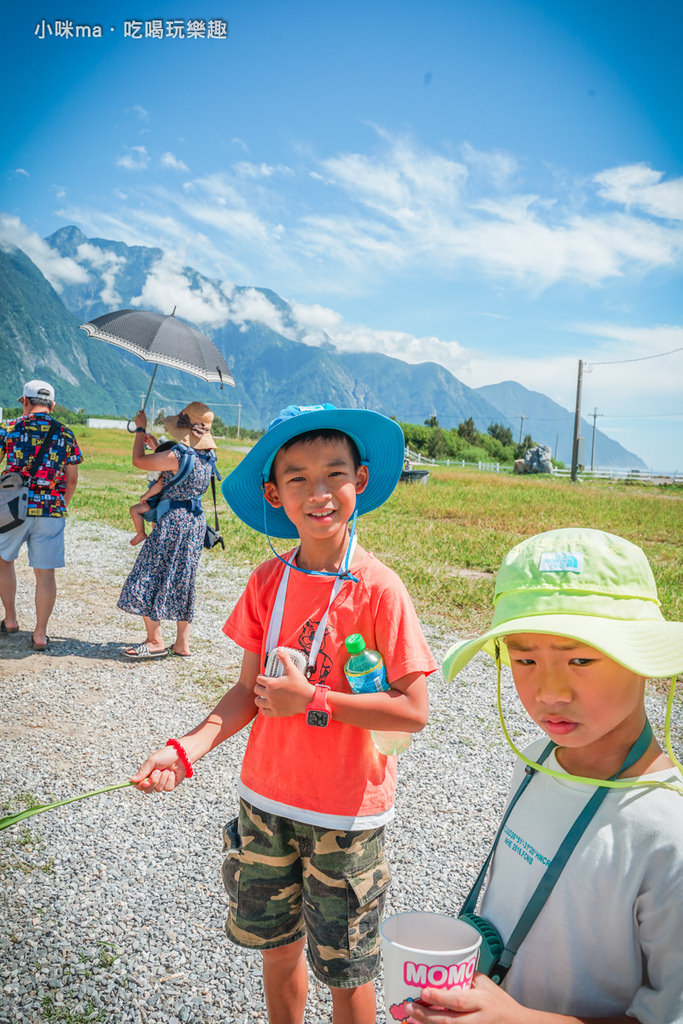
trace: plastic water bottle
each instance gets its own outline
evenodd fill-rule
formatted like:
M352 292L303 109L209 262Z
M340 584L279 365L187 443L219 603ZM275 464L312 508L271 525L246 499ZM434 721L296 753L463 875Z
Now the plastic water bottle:
M344 665L344 671L352 692L358 694L387 691L390 687L386 675L386 669L381 653L367 648L363 637L359 634L352 634L345 639L345 645L350 656ZM398 754L408 749L412 740L411 733L371 730L371 735L377 749L384 755Z

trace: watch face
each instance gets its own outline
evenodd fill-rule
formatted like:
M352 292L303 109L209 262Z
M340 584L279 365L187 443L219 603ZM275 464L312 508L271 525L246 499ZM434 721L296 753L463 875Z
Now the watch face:
M306 718L306 723L311 726L318 727L328 727L330 715L328 711L311 709L307 711Z

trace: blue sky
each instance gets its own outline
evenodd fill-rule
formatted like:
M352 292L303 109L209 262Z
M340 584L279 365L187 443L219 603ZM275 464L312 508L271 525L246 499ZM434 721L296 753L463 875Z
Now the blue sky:
M680 45L683 11L680 2L522 2L474 0L279 3L240 0L206 7L198 0L155 7L145 2L91 5L47 1L7 14L1 44L9 97L0 115L4 144L0 177L0 237L23 247L57 287L85 270L51 256L39 240L61 226L75 222L85 234L163 248L169 254L139 298L144 305L178 305L178 313L208 330L230 314L227 300L235 284L271 288L293 304L300 327L312 344L330 337L342 350L380 350L412 362L436 359L471 387L513 378L573 409L579 358L594 366L584 377L583 411L599 411L598 426L656 468L683 470L683 350L683 331L681 296L683 217ZM217 283L199 295L190 293L182 265L193 265ZM264 303L247 312L277 327L277 312ZM76 39L58 35L58 21L86 27ZM145 24L161 15L163 39L145 37ZM227 23L228 38L207 38L210 20ZM203 37L187 38L189 22L204 22ZM181 23L186 38L169 38L170 20Z

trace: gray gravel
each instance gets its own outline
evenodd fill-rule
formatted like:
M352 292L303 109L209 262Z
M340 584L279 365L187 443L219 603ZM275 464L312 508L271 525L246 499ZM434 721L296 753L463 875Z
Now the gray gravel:
M194 779L169 796L144 796L133 790L117 791L36 816L0 834L1 917L0 922L0 1023L114 1021L118 1024L227 1024L266 1020L259 957L230 944L223 931L227 899L220 881L221 827L237 806L235 784L246 739L239 735L201 761ZM18 562L20 635L0 638L0 672L4 709L0 730L0 805L2 814L125 781L149 752L203 717L239 665L240 652L220 630L249 573L220 551L203 556L198 585L198 613L193 628L193 658L130 663L120 654L122 645L142 639L139 621L115 609L116 597L135 556L125 533L71 519L67 529L67 568L59 572L59 597L51 625L52 645L47 656L30 651L32 576L23 554ZM400 761L396 819L387 832L393 879L387 913L419 908L456 914L498 821L513 760L497 725L492 664L480 654L452 686L438 672L430 681L432 719ZM504 681L509 729L520 744L538 735L517 708L508 677ZM311 977L306 1022L331 1021L331 1003L327 989ZM438 661L454 638L433 626L425 630ZM661 722L662 702L658 697L650 711L655 727ZM379 1020L383 1019L381 988L378 984Z

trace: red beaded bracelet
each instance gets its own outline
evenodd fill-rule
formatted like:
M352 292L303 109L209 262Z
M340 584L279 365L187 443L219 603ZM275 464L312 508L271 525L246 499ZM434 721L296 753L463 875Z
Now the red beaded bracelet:
M178 740L172 738L167 741L167 746L172 746L176 751L185 769L187 778L190 779L194 774L192 765L186 752Z

